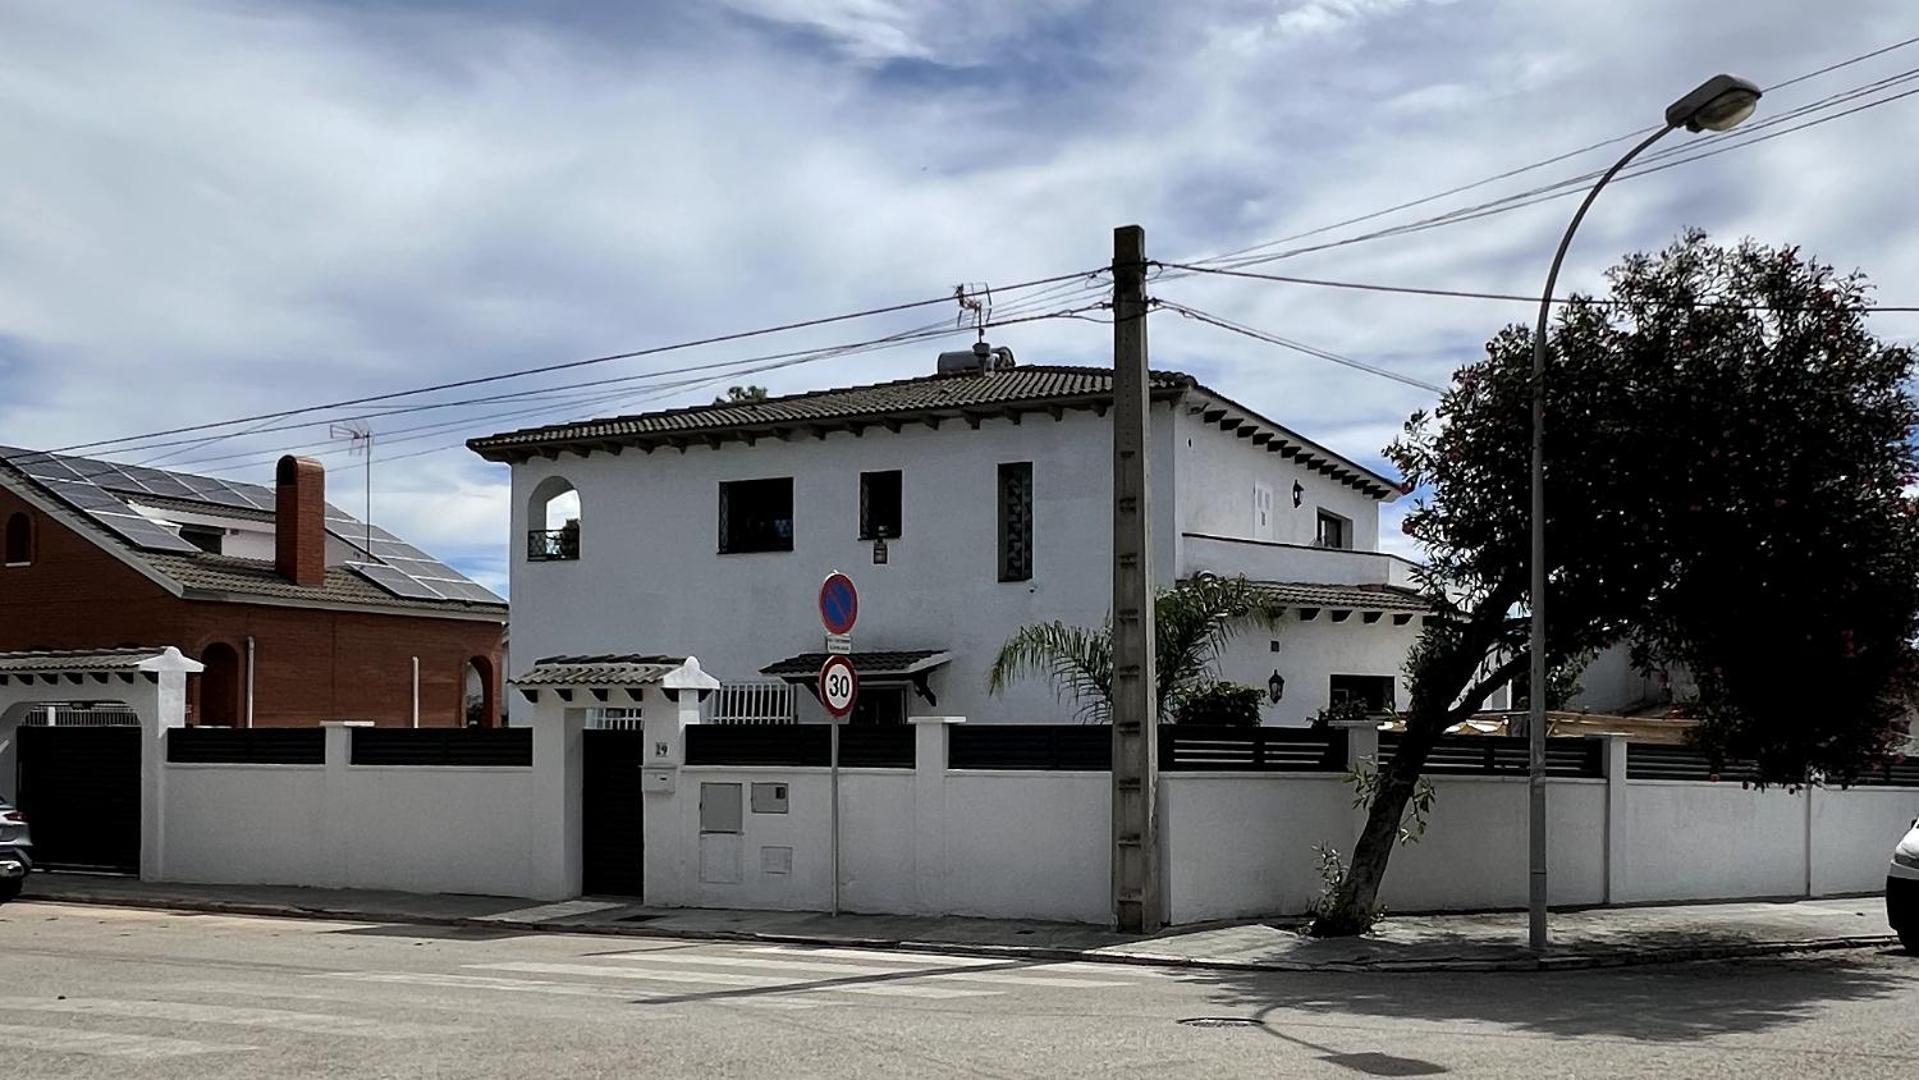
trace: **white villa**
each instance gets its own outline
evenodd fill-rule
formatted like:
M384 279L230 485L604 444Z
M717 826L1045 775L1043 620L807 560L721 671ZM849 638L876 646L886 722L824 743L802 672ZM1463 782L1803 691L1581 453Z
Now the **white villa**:
M862 677L855 722L896 722L911 714L956 715L991 723L1072 721L1079 707L1037 679L991 695L985 675L1000 644L1021 625L1044 620L1094 626L1106 617L1111 598L1111 373L1107 369L1014 364L1009 351L976 349L971 362L948 353L936 374L886 383L556 425L471 440L473 451L513 469L512 670L555 656L697 655L708 672L731 684L776 679L807 686L825 657L816 599L824 576L844 570L861 590L853 657ZM1350 461L1182 374L1165 370L1151 379L1152 568L1161 585L1205 571L1266 582L1288 610L1277 631L1248 630L1221 660L1221 677L1261 687L1265 724L1303 725L1334 697L1357 697L1377 707L1405 703L1402 667L1424 611L1406 561L1378 551L1378 507L1399 495L1397 482ZM798 719L822 719L818 704L798 693Z

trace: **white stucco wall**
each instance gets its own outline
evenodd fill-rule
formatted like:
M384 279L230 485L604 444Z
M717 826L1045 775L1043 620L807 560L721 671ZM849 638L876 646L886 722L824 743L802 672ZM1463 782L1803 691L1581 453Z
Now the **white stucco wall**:
M1829 895L1883 890L1891 851L1919 814L1919 788L1860 787L1843 790L1813 790L1811 821L1812 853L1811 890L1814 895Z
M960 422L865 432L687 449L538 459L513 468L513 653L522 667L543 655L624 652L697 654L708 672L728 681L755 678L760 667L798 653L820 650L822 637L816 609L818 584L834 568L851 573L861 590L861 613L854 634L856 649L947 649L955 659L932 679L939 710L988 722L1043 721L1070 716L1043 679L1022 683L1000 698L985 690L985 671L1002 641L1020 625L1047 619L1096 626L1108 613L1111 591L1111 448L1109 419L1070 411L1062 419L986 420L976 432ZM716 555L719 482L789 476L794 482L794 551ZM1034 578L1023 583L997 581L997 464L1017 460L1034 463ZM581 558L575 562L527 562L524 543L531 493L548 476L562 476L581 493ZM902 469L903 536L889 542L889 563L873 565L870 541L858 540L860 472ZM1179 495L1170 478L1171 424L1155 424L1155 500L1175 506ZM1155 513L1155 576L1171 581L1175 540L1171 512ZM514 700L514 724L528 722L527 706Z
M1181 531L1242 538L1259 538L1255 528L1254 485L1266 484L1274 491L1272 534L1268 539L1283 543L1310 544L1317 536L1317 511L1322 508L1353 521L1353 549L1370 552L1378 547L1378 500L1296 463L1206 421L1189 406L1179 408L1175 431L1181 492ZM1301 506L1293 507L1292 488L1296 480L1303 488Z
M1348 857L1363 820L1341 775L1173 773L1162 778L1171 918L1177 922L1306 912L1321 889L1313 845L1327 843ZM1389 910L1402 912L1523 907L1527 899L1526 782L1510 778L1450 777L1436 780L1437 797L1426 836L1394 851L1380 899ZM1554 904L1593 904L1603 901L1605 886L1605 782L1566 780L1551 783L1548 825L1552 843L1548 877Z
M165 764L165 880L227 884L272 884L514 896L538 895L533 876L534 857L547 838L535 836L532 769L494 768Z
M1108 773L979 771L949 773L945 800L947 905L952 914L1010 918L1018 917L1103 923L1111 918L1111 779Z
M1417 619L1395 627L1389 614L1368 625L1357 612L1343 622L1335 623L1324 610L1311 621L1302 621L1296 611L1288 611L1275 628L1248 626L1223 650L1216 665L1220 678L1261 688L1261 722L1266 725L1305 726L1330 700L1330 675L1337 674L1389 676L1396 680L1395 702L1403 709L1410 698L1403 668L1407 654L1421 630ZM1275 705L1263 693L1275 669L1286 680L1281 701Z
M1797 896L1807 892L1806 794L1744 789L1737 784L1630 780L1618 849L1623 859L1616 902Z

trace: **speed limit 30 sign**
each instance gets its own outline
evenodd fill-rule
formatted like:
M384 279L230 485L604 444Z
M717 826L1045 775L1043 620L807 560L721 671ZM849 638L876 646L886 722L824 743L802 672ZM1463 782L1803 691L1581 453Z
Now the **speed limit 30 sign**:
M823 707L835 718L844 718L852 709L858 692L858 677L851 661L844 655L832 655L822 665L818 678L818 694Z

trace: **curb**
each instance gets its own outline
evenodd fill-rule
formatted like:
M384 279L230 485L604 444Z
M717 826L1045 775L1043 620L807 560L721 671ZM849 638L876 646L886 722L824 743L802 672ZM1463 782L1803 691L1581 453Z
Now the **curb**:
M933 941L716 929L704 930L601 924L559 924L467 916L436 916L401 912L379 913L324 907L230 901L90 894L82 892L40 891L21 897L26 901L270 917L344 920L375 923L680 940L725 941L863 948L875 950L929 952L1013 960L1063 961L1254 973L1402 973L1549 972L1696 962L1887 947L1899 944L1893 933L1786 941L1759 941L1644 949L1618 949L1535 958L1523 955L1500 958L1438 958L1409 960L1239 961L1137 951Z

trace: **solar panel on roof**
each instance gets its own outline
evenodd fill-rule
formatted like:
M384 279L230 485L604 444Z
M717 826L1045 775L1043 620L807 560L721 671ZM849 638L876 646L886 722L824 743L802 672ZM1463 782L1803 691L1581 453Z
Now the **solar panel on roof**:
M92 520L123 538L136 547L151 550L181 552L199 552L199 548L170 530L136 514L119 514L88 512Z
M420 581L392 567L373 564L354 563L349 565L349 569L393 595L404 598L437 600L443 598L440 592Z

